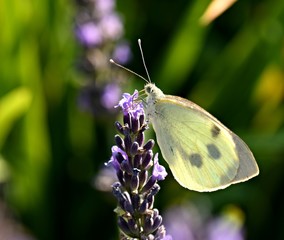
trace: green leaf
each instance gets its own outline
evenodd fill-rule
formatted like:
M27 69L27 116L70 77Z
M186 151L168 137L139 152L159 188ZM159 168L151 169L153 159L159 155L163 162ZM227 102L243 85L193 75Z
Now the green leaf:
M7 181L8 180L10 176L10 172L9 167L7 163L4 158L0 155L0 184Z
M14 124L16 120L20 118L28 109L31 103L32 95L30 90L25 87L20 87L18 88L13 90L8 93L0 99L0 150L6 138Z

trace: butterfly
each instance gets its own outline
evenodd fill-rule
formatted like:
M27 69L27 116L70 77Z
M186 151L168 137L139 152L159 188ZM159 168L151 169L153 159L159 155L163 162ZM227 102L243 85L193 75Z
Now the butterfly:
M144 104L145 108L146 116L152 125L156 135L157 142L159 146L163 157L167 162L174 177L180 185L191 190L202 192L209 192L225 188L232 184L245 181L259 174L259 169L255 159L251 151L244 141L225 126L213 116L205 110L196 104L186 99L176 96L166 95L154 84L149 81L150 79L145 63L141 46L141 40L138 41L141 52L144 66L148 76L149 80L142 78L148 82L145 86L144 90L147 96ZM121 67L125 68L112 60L110 61ZM126 69L127 70L141 77L141 76L130 70Z
M169 165L173 175L180 185L189 189L202 192L207 191L213 191L225 188L232 184L245 181L259 174L259 170L254 157L248 146L242 140L208 112L196 104L186 99L176 96L166 95L157 87L151 83L145 84L145 91L148 96L146 100L145 108L146 114L154 129L159 147L164 158Z

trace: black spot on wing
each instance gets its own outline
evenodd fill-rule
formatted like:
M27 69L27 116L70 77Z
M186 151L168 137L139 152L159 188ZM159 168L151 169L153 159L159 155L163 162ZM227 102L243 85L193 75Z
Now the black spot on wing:
M220 158L221 156L221 154L219 150L215 144L207 144L206 147L207 145L207 149L210 157L216 160Z
M174 149L170 144L169 146L170 154L173 154L171 155L175 156Z
M211 133L213 138L219 137L217 136L219 135L221 130L220 131L220 127L219 129L216 125L213 125L211 129Z
M193 166L195 166L199 168L202 166L202 159L201 155L197 153L192 153L194 154L190 154L189 158L190 162Z
M173 155L174 153L172 146L169 146L172 153Z

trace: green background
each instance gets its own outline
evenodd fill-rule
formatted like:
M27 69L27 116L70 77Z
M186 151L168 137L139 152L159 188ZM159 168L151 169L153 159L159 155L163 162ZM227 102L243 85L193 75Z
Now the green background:
M99 170L110 157L115 132L114 123L116 117L97 117L80 110L77 101L80 85L77 80L83 77L74 65L81 49L74 37L74 21L76 9L73 1L31 0L27 1L3 0L0 4L0 177L1 201L5 202L17 220L37 239L117 239L116 217L113 211L117 203L110 193L97 191L91 183ZM206 198L211 202L213 213L217 215L227 204L233 204L241 208L245 216L246 239L284 239L284 192L284 103L284 1L268 0L257 1L253 0L239 1L207 27L200 25L199 19L209 4L209 0L144 1L118 0L117 9L123 18L126 39L130 42L133 57L128 67L140 74L145 75L136 39L141 38L147 65L152 79L165 93L189 98L210 112L247 142L255 156L260 168L260 175L248 182L232 186L227 189L212 193L195 193L182 188L169 175L161 185L162 189L157 198L156 205L162 213L171 205ZM129 83L122 91L131 91L143 88L143 81L127 74Z

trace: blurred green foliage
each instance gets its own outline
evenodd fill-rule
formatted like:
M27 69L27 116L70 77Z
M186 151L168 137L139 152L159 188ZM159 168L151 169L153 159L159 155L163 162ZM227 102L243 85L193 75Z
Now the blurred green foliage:
M73 36L75 8L74 1L31 0L27 1L5 0L0 2L0 151L0 177L3 198L26 228L38 239L115 239L117 235L115 214L113 213L116 203L111 194L99 192L92 185L92 179L109 158L115 132L113 125L115 118L99 118L83 112L78 108L77 99L79 88L78 79L83 78L74 67L80 50ZM136 1L126 0L117 2L118 11L124 16L126 35L132 45L134 59L129 67L139 73L144 71L136 41L141 37L147 65L152 79L165 93L187 97L208 110L246 141L254 153L260 168L260 175L254 179L218 192L201 194L191 192L178 186L170 176L166 179L158 196L158 206L162 211L172 204L207 197L212 203L213 209L216 213L227 204L239 204L246 216L247 239L283 239L284 209L284 195L282 191L284 184L284 45L284 1L269 0L255 1L239 1L208 26L201 26L200 19L210 0L188 1ZM135 88L142 89L143 81L129 81L128 89L132 92Z

